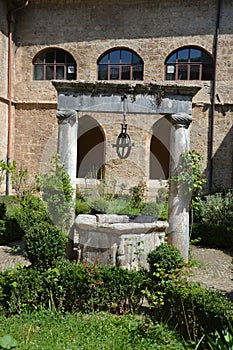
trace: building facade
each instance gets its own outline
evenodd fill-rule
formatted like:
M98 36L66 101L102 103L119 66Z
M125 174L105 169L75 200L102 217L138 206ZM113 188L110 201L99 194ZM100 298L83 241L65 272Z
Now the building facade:
M184 87L194 85L199 86L198 91L192 99L192 121L190 129L190 148L199 151L203 154L203 165L208 181L208 189L232 188L233 180L233 94L231 88L233 84L233 26L232 22L233 6L231 0L199 0L192 2L185 0L127 0L123 1L111 0L59 0L7 1L1 0L0 5L0 159L10 158L16 160L18 165L28 169L31 174L38 172L56 151L58 142L57 93L53 80L77 81L81 83L98 83L141 84L145 86L155 83L162 88L155 93L159 104L163 98L163 86L169 83ZM141 180L146 182L151 191L160 179L167 179L169 175L170 133L171 127L164 114L138 113L129 112L128 103L132 96L122 96L122 106L118 112L78 110L77 137L77 146L76 177L79 184L85 179L94 178L104 178L117 179L119 185L134 186ZM125 158L117 154L115 145L125 119L127 126L127 131L133 143L129 154Z

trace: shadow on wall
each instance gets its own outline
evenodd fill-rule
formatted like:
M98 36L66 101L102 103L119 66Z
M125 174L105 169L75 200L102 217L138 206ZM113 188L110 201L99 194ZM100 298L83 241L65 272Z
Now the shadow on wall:
M230 106L227 111L225 107L226 116L223 115L222 111L219 106L218 115L218 119L225 119L225 125L221 122L221 130L219 127L217 131L214 131L218 134L214 136L216 140L222 137L222 141L220 145L214 154L213 159L213 191L221 189L228 189L233 187L233 126L230 127L228 132L226 133L227 124L232 124L233 118L231 113L231 119L229 116L227 119L227 112L233 112L233 106ZM208 171L208 168L205 170Z
M115 171L117 176L124 178L123 174L125 169L125 179L129 181L129 173L134 178L145 178L146 169L138 168L136 160L129 166L128 161L126 167L126 162L116 158L106 164L105 153L105 136L101 127L95 119L87 115L79 118L77 149L77 178L89 178L100 179L104 178L106 167L111 173L111 169ZM150 148L149 165L149 179L154 180L167 180L169 176L169 162L170 156L169 152L171 125L166 117L162 117L151 127Z
M170 156L169 152L170 142L171 124L166 117L162 117L153 125L152 130L152 134L150 146L150 172L149 179L160 179L164 180L168 179L169 175L169 162Z
M77 178L84 178L86 177L99 179L104 177L104 173L103 164L105 164L105 136L100 126L96 120L89 116L84 116L79 119L78 130L77 153Z
M100 2L92 1L81 3L75 6L64 5L64 2L47 2L47 6L41 6L41 2L31 2L28 8L18 14L17 33L17 40L28 45L41 45L41 43L50 42L54 41L54 33L56 33L56 43L73 42L83 42L95 40L118 39L133 39L153 37L157 38L160 37L182 36L203 35L213 35L215 26L215 18L217 10L216 4L202 3L198 7L197 2L189 2L189 5L184 7L181 1L179 6L176 1L148 1L140 6L133 6L131 1L124 2L104 0ZM31 23L33 30L26 32L24 29L25 23ZM231 8L225 5L223 11L223 19L225 14L231 13ZM52 25L52 30L48 31L48 18L53 18ZM231 32L231 26L226 23L224 27L224 31ZM41 32L41 28L47 28L46 37ZM193 21L194 18L201 18L208 18L208 20Z

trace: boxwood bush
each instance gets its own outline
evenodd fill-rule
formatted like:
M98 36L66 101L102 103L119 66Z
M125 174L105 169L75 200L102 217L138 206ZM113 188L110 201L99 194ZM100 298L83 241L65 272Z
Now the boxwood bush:
M8 313L20 313L26 310L31 311L47 308L63 311L87 312L92 311L108 311L119 314L130 312L134 312L138 310L145 287L146 278L144 272L131 271L111 266L97 266L86 264L78 264L65 260L61 260L52 268L45 270L38 269L32 266L26 267L18 267L16 270L10 269L0 273L0 303L2 310Z
M155 273L158 268L163 269L164 273L169 274L171 274L182 266L183 266L183 259L181 255L179 250L173 246L164 243L164 244L159 245L156 249L151 251L148 255L147 257L147 261L149 265L150 271L152 274Z
M21 228L19 224L19 219L21 212L20 204L20 200L13 196L4 196L0 198L0 244L3 244L11 242L17 240L22 239L23 233L25 232Z
M199 244L205 245L210 247L228 249L233 250L233 195L232 191L229 191L225 193L217 193L203 197L199 204L194 213L194 223L192 229L192 239L198 239Z
M156 311L156 307L155 309L156 318L159 314L160 319L164 321L169 320L169 323L176 327L176 328L185 339L196 342L201 338L203 334L210 334L216 330L220 330L227 325L229 318L232 318L233 312L233 303L216 291L213 291L200 287L200 284L187 282L184 278L174 278L166 281L162 287L160 283L160 290L162 290L164 303L159 305Z

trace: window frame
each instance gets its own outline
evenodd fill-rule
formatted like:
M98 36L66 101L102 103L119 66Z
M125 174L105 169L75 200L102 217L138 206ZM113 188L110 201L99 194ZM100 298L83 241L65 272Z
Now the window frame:
M195 80L202 81L209 81L213 80L213 70L214 68L212 55L202 48L195 46L184 46L186 47L181 47L171 52L167 57L164 64L165 68L165 80L168 81L191 81ZM202 58L202 54L204 54L209 58L209 62L203 61L205 60L195 61L191 61L191 50L195 50L200 52ZM190 78L191 74L191 67L195 67L196 66L200 67L199 68L199 75L198 79L192 79ZM181 67L182 66L186 66L187 78L185 79L179 79L179 67ZM182 50L188 50L188 57L187 61L185 61L179 60L178 55ZM209 73L207 74L211 74L211 79L203 79L203 74L207 73L204 68L205 64L211 68ZM167 68L169 65L175 67L175 73L169 73L167 72ZM176 56L175 62L168 62L168 61L173 55L177 55ZM168 74L175 74L174 79L170 79L168 78Z
M98 80L106 80L104 81L117 80L123 81L127 80L138 81L143 81L144 71L144 63L141 57L134 51L128 48L122 47L117 47L109 50L105 52L98 58L97 63L97 76ZM115 51L120 51L120 53L119 57L120 57L119 61L113 62L109 60L111 60L110 55ZM127 51L127 53L130 53L131 57L130 62L122 62L122 53L123 51ZM100 67L107 66L107 79L101 79L100 74ZM141 70L140 75L141 73L140 79L134 79L134 68L138 66L140 66ZM123 69L123 67L129 67L129 78L127 79L122 79ZM112 69L114 67L116 67L118 71L118 79L111 79ZM138 61L140 61L138 63L134 63L134 56L136 56ZM107 61L102 63L101 62L107 55Z
M62 80L74 80L76 79L77 69L77 65L75 60L73 56L67 51L63 49L59 48L48 48L38 53L33 60L33 80L38 81ZM36 67L38 67L39 66L43 67L42 68L42 72L43 78L36 78ZM59 67L63 67L63 78L57 78L57 72ZM52 78L48 78L47 67L52 67L53 69L53 76ZM53 61L51 62L46 61L46 55L50 53L53 53ZM57 57L58 53L62 53L64 56L64 61L59 63ZM68 67L70 66L74 67L74 72L72 73L68 73ZM68 78L68 74L72 74L72 78ZM41 57L41 63L36 61L40 59Z

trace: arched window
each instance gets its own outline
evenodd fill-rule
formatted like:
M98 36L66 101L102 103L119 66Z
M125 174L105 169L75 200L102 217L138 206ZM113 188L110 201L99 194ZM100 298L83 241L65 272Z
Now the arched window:
M34 80L71 80L76 79L76 63L74 59L71 54L70 54L64 50L60 49L50 49L36 56L37 57L33 60L34 68Z
M166 72L165 74L166 80L213 80L213 61L210 55L201 49L194 47L183 47L171 53L167 58L165 62L165 66Z
M103 54L97 62L98 66L98 80L143 80L143 62L141 58L137 54L130 50L123 48L113 49L107 53Z

